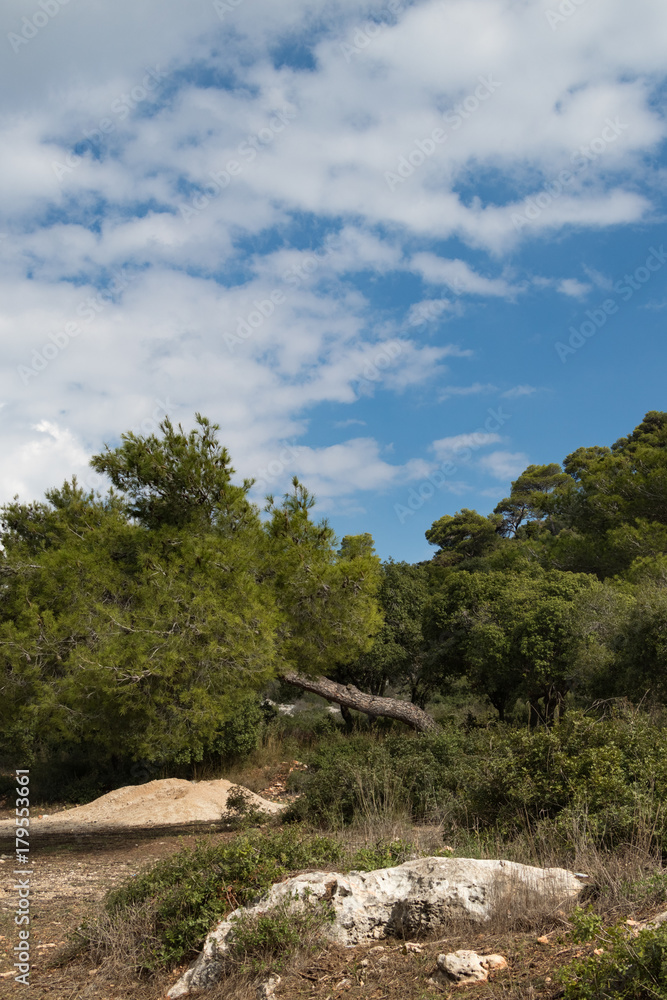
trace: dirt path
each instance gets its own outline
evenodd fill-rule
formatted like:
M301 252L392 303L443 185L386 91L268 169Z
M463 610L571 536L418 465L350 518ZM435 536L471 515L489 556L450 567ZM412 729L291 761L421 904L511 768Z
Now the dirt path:
M110 888L134 874L147 864L173 853L184 846L192 846L197 838L194 834L183 836L161 833L158 838L138 838L134 832L126 836L85 838L63 843L39 843L31 853L32 867L31 888L34 896L31 907L31 954L30 997L39 1000L46 997L61 1000L113 1000L160 997L162 990L147 988L137 993L136 986L129 989L107 983L97 984L90 964L78 961L63 968L51 968L53 958L95 903L99 902ZM17 999L23 987L13 981L13 949L18 939L14 916L17 903L15 865L13 857L2 857L0 861L0 997ZM220 833L215 838L228 839L234 834Z

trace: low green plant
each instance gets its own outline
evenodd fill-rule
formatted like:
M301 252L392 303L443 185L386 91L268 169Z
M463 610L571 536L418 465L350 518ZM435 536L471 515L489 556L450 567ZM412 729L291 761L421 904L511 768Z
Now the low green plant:
M663 869L655 873L629 883L627 887L628 894L639 906L658 906L667 902L667 869Z
M335 916L332 906L326 901L319 900L313 905L303 905L297 895L260 914L242 915L234 920L233 940L228 960L233 964L241 964L245 970L255 973L282 970L295 952L304 950L311 951L322 942L324 928L333 922Z
M389 842L378 840L374 845L359 848L349 859L349 864L352 869L366 871L397 866L414 857L416 853L414 844L402 839L397 839Z
M572 927L569 933L570 939L575 943L584 943L595 939L602 930L603 921L600 915L594 912L593 908L590 904L587 908L576 907L571 914L569 919Z
M221 819L234 828L244 828L266 822L267 815L253 803L252 795L249 790L241 786L232 786L227 797L225 810L222 812Z
M596 954L576 960L561 970L560 977L563 987L565 1000L667 1000L667 924L655 929L646 929L634 937L625 925L619 924L599 935Z
M114 924L127 937L127 925L137 913L141 913L141 933L146 943L135 950L137 967L149 970L179 962L199 947L211 927L230 912L260 896L274 884L299 869L342 863L345 854L339 842L329 837L315 835L305 836L295 827L266 834L250 833L240 835L231 842L223 843L200 842L192 849L186 848L146 869L129 882L112 891L105 900L104 941L94 920L79 931L93 950L104 952L112 938Z
M180 962L200 947L211 927L231 912L260 898L274 884L303 869L369 870L397 865L416 854L413 844L402 840L378 841L372 846L349 851L334 837L305 833L295 825L284 829L266 832L252 831L240 834L231 842L200 842L152 865L107 895L102 915L79 928L79 938L97 959L121 949L136 969L151 971ZM258 922L253 933L276 941L286 934L287 917L276 913L270 922ZM313 933L326 908L315 906L314 914L299 917L301 931L308 927ZM252 952L247 934L243 939Z

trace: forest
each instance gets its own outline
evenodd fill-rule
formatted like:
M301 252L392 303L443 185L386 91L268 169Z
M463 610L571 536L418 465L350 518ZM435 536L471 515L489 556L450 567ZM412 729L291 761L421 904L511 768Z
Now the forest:
M326 521L315 518L315 500L297 479L284 498L268 497L263 512L249 500L250 481L236 482L230 456L217 437L218 427L200 414L190 434L165 419L158 435L123 434L120 446L92 457L91 466L112 482L106 495L83 491L74 478L32 503L13 502L2 508L2 599L0 610L3 755L51 768L85 759L91 790L108 790L138 761L168 769L237 759L255 750L272 716L266 695L295 700L306 688L342 700L344 733L364 724L350 706L367 711L373 728L392 726L435 732L438 723L466 716L470 725L550 728L576 710L607 714L634 706L654 712L667 700L667 413L651 411L633 432L610 445L582 446L559 463L529 466L508 489L508 494L488 516L466 508L436 520L425 533L436 552L428 563L379 562L370 533L337 540Z

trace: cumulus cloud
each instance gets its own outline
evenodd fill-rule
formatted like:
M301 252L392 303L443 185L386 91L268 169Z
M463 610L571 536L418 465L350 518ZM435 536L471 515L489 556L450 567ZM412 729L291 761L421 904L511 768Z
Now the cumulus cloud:
M495 451L489 455L483 456L479 462L480 467L497 479L507 481L514 480L526 467L528 463L528 457L521 452L513 453L506 451Z
M592 285L587 283L581 282L576 279L568 278L570 279L563 279L557 284L558 291L567 296L580 299L585 297L592 290Z
M498 442L502 439L497 433L477 431L470 433L465 433L438 439L432 443L431 448L439 461L445 461L460 453L485 447Z
M510 260L513 250L540 237L578 229L600 230L649 218L657 185L651 158L667 128L653 98L664 68L665 9L653 0L582 5L572 23L550 31L547 0L510 4L502 0L419 0L388 13L386 0L255 0L217 8L208 0L62 4L54 14L20 0L5 0L0 17L6 52L0 66L0 210L2 214L0 339L7 364L1 374L4 492L33 494L85 466L85 457L126 428L151 421L162 407L187 422L196 408L218 419L240 472L255 475L294 441L296 467L325 496L344 506L346 492L381 490L417 472L418 465L387 461L386 443L365 437L321 448L306 444L311 416L320 406L346 406L379 393L425 392L473 349L435 343L438 325L482 304L509 304L541 291L533 273L519 273ZM590 286L568 277L557 286L564 295L581 298ZM377 289L393 284L407 290L393 310ZM489 384L444 387L444 397L492 390ZM485 459L489 473L515 457L499 451ZM386 181L407 162L397 186Z

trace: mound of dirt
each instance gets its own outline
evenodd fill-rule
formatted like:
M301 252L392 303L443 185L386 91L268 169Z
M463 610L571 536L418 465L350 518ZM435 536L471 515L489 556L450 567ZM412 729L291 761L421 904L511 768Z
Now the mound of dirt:
M31 836L40 832L71 832L105 828L142 828L178 826L194 823L219 823L229 808L227 802L231 790L238 791L238 787L223 779L208 781L192 782L182 779L170 778L117 789L85 805L65 810L43 818L31 817L30 824ZM265 799L243 788L247 804L250 808L269 814L279 813L286 806ZM15 827L12 820L0 822L0 835L12 836Z

